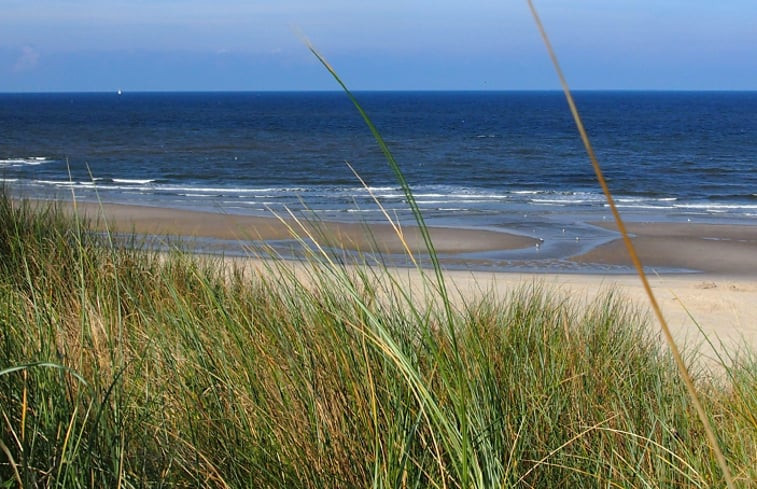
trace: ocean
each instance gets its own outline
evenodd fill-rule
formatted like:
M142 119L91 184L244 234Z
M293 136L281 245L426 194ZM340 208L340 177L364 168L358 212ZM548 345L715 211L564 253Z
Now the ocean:
M0 182L16 196L47 199L75 195L79 199L265 216L288 209L325 220L377 222L386 219L373 199L404 222L412 222L405 198L372 135L346 96L342 92L260 93L113 93L0 94ZM388 143L430 225L500 230L539 237L578 233L597 242L608 238L607 232L592 225L610 215L561 92L359 92L355 94ZM599 92L575 92L576 102L619 208L627 220L757 224L757 92Z

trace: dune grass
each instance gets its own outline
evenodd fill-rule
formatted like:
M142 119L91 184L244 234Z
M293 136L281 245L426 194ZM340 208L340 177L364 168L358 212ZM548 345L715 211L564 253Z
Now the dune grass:
M91 233L90 223L65 215L55 204L34 208L2 196L0 207L0 487L722 487L724 481L674 365L638 310L611 292L587 308L536 284L526 284L503 300L485 294L452 308L440 303L435 283L410 292L379 267L349 267L316 258L299 265L271 260L264 271L252 272L232 263L178 252L163 254L135 247L114 247L106 235ZM757 357L747 350L730 365L726 376L695 375L695 383L739 487L749 487L757 478L755 459L757 452Z

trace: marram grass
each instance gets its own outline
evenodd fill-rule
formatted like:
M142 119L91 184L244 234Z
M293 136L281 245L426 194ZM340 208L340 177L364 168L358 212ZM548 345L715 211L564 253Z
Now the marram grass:
M53 204L36 208L2 197L0 201L0 487L240 487L723 487L724 481L675 367L640 311L612 292L587 307L536 284L523 285L503 300L485 294L454 309L438 302L434 286L409 295L379 267L350 267L312 259L296 274L289 263L270 261L267 271L254 274L230 263L177 252L159 254L148 249L112 247L108 238L91 232L88 223L65 215ZM757 462L757 357L746 349L720 377L695 376L694 380L738 487L754 486Z

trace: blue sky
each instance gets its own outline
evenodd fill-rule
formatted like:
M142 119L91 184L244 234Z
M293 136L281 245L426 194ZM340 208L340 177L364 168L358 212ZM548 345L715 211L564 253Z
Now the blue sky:
M351 88L367 90L426 89L442 90L521 89L553 89L559 86L524 0L381 0L251 0L0 0L0 92L47 91L173 90L330 90L338 88L305 47L297 32L303 32L342 75ZM757 90L757 0L535 0L572 88L581 89L674 89Z

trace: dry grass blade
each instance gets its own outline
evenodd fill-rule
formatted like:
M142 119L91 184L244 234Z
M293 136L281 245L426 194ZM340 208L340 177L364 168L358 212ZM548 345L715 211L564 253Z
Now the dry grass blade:
M605 196L630 257L647 295L654 313L657 318L693 404L702 422L713 452L723 472L724 477L729 488L734 488L733 479L710 422L704 409L680 352L649 283L640 260L617 208L580 117L565 77L561 69L555 53L532 0L528 0L528 4L558 76L573 117L599 183Z
M15 478L18 483L19 487L23 487L23 482L18 470L17 465L10 451L3 441L0 439L0 450L5 454L8 461L9 466L12 468L13 472Z
M601 427L602 425L610 422L613 418L609 418L601 421L591 426L576 434L568 440L559 446L553 449L541 459L535 462L533 466L523 473L516 482L515 486L519 485L526 480L529 474L536 470L549 459L576 441L582 438L589 433Z
M416 259L414 254L405 238L399 219L393 219L370 187L348 161L347 166L358 180L363 188L367 191L374 203L385 218L387 223L391 226L395 234L400 241L407 256L411 261L415 267L422 271Z
M416 201L415 196L400 167L383 138L369 116L333 67L328 61L304 36L303 40L310 51L327 70L342 89L354 106L367 126L381 150L387 162L403 192L409 208L414 216L426 250L436 277L436 286L444 304L448 325L452 331L452 311L449 301L441 265L422 212Z

